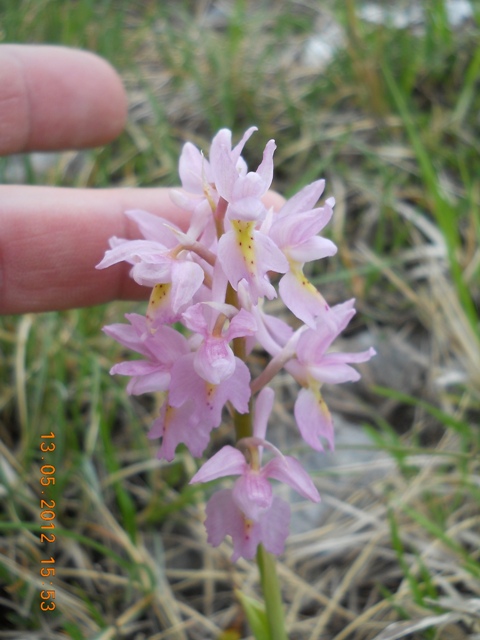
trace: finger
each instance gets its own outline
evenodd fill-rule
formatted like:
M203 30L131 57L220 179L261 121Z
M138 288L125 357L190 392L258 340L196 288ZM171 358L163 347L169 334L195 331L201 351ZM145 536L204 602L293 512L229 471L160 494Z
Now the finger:
M171 203L168 189L126 189L96 190L44 187L0 186L0 313L16 313L62 309L92 305L116 299L138 299L147 296L147 290L135 284L128 276L129 265L121 264L102 271L94 269L108 248L108 239L114 235L125 238L140 238L135 224L123 214L127 209L140 208L159 214L184 226L188 214Z
M82 148L104 144L118 135L124 127L127 111L127 100L121 80L112 67L103 59L89 52L54 46L20 45L0 45L0 155L31 150L55 150L71 148Z
M108 247L108 239L113 235L131 239L141 237L136 225L123 214L128 209L143 209L168 219L185 229L188 225L189 214L172 203L169 189L124 189L96 190L44 187L0 186L0 314L66 309L94 305L117 299L148 299L149 290L134 283L128 275L130 266L125 264L116 265L104 270L96 270L95 265L99 263ZM284 202L280 195L270 192L265 199L266 205L278 208Z

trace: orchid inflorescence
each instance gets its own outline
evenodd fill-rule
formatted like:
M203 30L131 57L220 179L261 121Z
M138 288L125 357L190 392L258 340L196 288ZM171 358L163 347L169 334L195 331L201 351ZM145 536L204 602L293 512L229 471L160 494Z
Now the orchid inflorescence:
M178 166L183 190L173 192L174 203L190 213L190 226L186 232L165 219L139 209L125 212L138 226L145 239L129 240L113 237L99 268L105 268L125 260L132 265L131 277L140 285L152 288L146 315L126 314L127 324L113 324L103 330L121 344L142 355L143 359L115 364L110 373L131 376L127 389L129 394L162 393L161 412L149 431L149 438L162 438L158 457L172 461L178 444L184 443L194 457L201 457L208 445L211 431L220 425L225 405L234 417L251 414L250 429L237 429L237 446L226 445L210 458L192 478L191 483L203 483L226 476L238 476L232 488L215 492L206 506L208 541L217 547L226 535L231 535L234 549L232 559L253 558L260 543L273 554L282 554L289 527L290 509L287 502L273 495L269 478L285 483L314 503L321 499L311 478L296 459L283 453L266 440L267 423L274 403L274 392L267 384L283 368L302 386L294 406L295 421L304 441L316 451L334 448L332 417L322 397L320 386L358 380L360 375L349 363L365 362L375 354L374 348L358 353L329 352L329 347L355 314L354 299L331 307L303 272L305 263L336 254L335 243L317 235L331 219L335 199L329 197L321 207L316 206L325 186L321 179L301 189L277 212L266 207L262 199L272 183L275 141L268 141L258 170L249 172L241 154L244 146L256 128L252 126L232 149L231 132L222 128L212 140L209 160L189 141L184 145ZM270 279L272 274L282 274L277 290L285 305L302 324L296 331L280 318L267 314L262 307L265 298L272 300L278 294ZM265 368L253 381L246 361L257 342L272 357ZM265 465L261 460L266 451L273 454Z

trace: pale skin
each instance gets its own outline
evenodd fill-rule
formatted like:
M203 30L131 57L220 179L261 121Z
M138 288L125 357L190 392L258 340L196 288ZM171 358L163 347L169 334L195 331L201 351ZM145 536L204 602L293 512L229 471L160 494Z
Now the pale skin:
M141 237L135 225L124 216L124 210L143 209L168 219L185 228L188 224L188 213L173 205L168 188L149 188L75 189L44 186L0 185L0 315L65 309L94 305L118 299L147 299L150 291L135 284L128 276L129 265L117 265L102 271L94 269L108 247L108 239L114 235L126 238ZM0 45L0 155L22 152L79 149L103 145L114 139L124 128L127 116L127 100L120 77L107 62L89 52L50 46ZM267 206L280 207L284 199L271 191L265 198Z

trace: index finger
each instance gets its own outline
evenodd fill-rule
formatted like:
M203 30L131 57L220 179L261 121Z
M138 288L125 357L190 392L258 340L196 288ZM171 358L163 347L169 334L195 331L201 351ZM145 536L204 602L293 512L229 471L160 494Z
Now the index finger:
M72 148L82 148L104 144L118 135L124 127L127 111L127 101L121 80L112 67L103 59L89 52L56 46L0 44L0 155L33 150L56 150Z

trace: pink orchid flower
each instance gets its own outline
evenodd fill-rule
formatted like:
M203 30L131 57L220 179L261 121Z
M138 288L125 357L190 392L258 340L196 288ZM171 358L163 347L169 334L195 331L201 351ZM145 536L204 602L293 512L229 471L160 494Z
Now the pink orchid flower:
M194 400L195 412L198 417L201 427L210 431L220 425L223 408L228 401L240 413L247 413L249 409L249 400L251 395L250 386L250 371L243 361L238 358L234 358L234 370L232 375L216 384L212 384L199 375L194 368L194 359L195 355L191 353L178 359L172 367L169 400L172 406L179 407L190 400Z
M259 298L266 297L271 300L277 296L276 290L270 282L267 272L285 273L289 267L287 260L282 252L268 235L256 230L254 222L239 221L232 221L232 228L221 236L218 245L218 259L232 287L237 291L240 282L244 281L248 285L249 293L255 305Z
M353 306L355 301L352 299L347 302L324 309L321 315L317 315L314 330L304 326L293 333L291 327L278 318L265 314L260 305L251 309L258 326L256 338L265 350L273 356L272 362L278 361L297 381L303 387L298 394L294 407L294 413L299 430L304 440L315 450L324 451L322 439L326 441L330 449L334 449L334 434L332 417L320 391L322 384L336 384L360 379L360 374L348 363L359 363L368 361L376 353L373 348L359 353L333 353L329 351L331 344L346 327L356 312ZM252 381L252 388L256 388L258 380Z
M211 430L219 426L221 422L223 408L228 401L240 413L247 413L249 409L250 389L250 372L244 362L235 357L235 367L233 375L217 384L208 383L196 373L193 364L194 354L190 353L181 357L172 365L169 389L161 409L159 418L154 422L148 435L150 439L163 438L157 457L170 461L174 458L176 446L180 443L184 443L193 456L200 457L208 444Z
M319 501L320 497L311 479L297 460L289 456L283 456L279 450L264 439L268 418L273 407L274 391L266 386L257 397L253 437L243 439L238 444L247 449L250 457L249 463L241 451L228 445L224 447L205 463L192 479L191 483L204 482L231 475L239 475L232 490L227 489L214 494L207 506L206 528L209 542L217 547L226 535L231 535L234 547L232 562L242 556L247 559L252 559L260 542L267 550L277 555L283 552L285 540L288 534L290 513L289 505L273 495L269 478L278 480L287 484L303 496L315 502ZM262 451L265 447L276 455L265 466L261 466Z
M106 268L123 261L132 264L131 277L139 284L145 286L167 285L168 299L174 316L191 301L195 294L203 284L205 273L201 265L192 259L188 250L183 251L177 237L188 238L188 242L194 242L195 238L202 230L196 226L189 234L184 234L174 225L145 211L126 211L127 216L136 222L145 238L144 240L130 240L115 238L110 239L111 249L107 251L101 262L97 265L98 269Z
M345 328L356 312L353 306L355 301L353 299L330 308L316 318L316 328L304 331L299 338L296 348L296 357L284 366L304 388L300 391L294 406L294 413L299 431L306 442L317 451L324 451L321 439L325 439L330 449L334 448L333 420L327 406L320 392L321 384L336 384L359 380L361 375L348 364L366 362L377 353L373 348L357 353L341 353L327 352L332 343Z
M304 263L335 255L337 248L333 242L317 235L331 219L334 202L333 198L328 199L323 207L313 208L324 189L324 180L319 180L305 187L288 201L273 219L269 231L269 235L284 254L289 264L289 269L279 282L279 292L284 303L297 317L311 327L315 329L315 318L323 312L328 306L322 295L303 273Z
M252 315L244 309L239 310L231 305L211 302L206 302L193 305L182 315L185 325L203 339L195 354L193 366L198 375L211 384L217 385L232 375L236 367L235 358L229 342L235 338L253 335L256 329L256 323Z
M103 327L103 331L118 342L142 355L147 359L122 362L115 365L111 368L110 373L124 375L132 377L127 386L127 393L135 395L151 392L166 391L169 387L171 376L171 370L175 362L182 356L191 351L185 336L167 326L160 327L155 334L151 332L145 317L137 314L126 314L126 318L130 324L115 324Z

